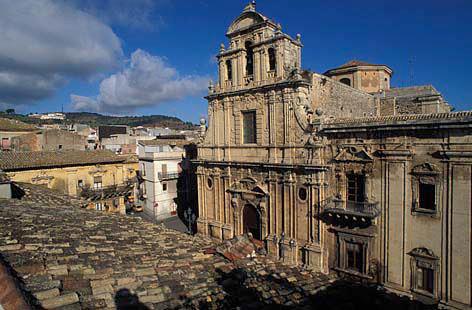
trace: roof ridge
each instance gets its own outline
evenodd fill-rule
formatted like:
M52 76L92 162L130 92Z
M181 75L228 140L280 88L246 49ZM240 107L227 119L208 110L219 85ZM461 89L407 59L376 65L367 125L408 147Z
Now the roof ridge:
M401 121L414 120L437 119L448 119L466 117L472 117L472 111L460 111L458 112L432 113L430 114L413 114L399 115L377 116L366 117L354 118L335 118L327 120L323 123L328 125L335 124L349 124L370 122L383 121Z

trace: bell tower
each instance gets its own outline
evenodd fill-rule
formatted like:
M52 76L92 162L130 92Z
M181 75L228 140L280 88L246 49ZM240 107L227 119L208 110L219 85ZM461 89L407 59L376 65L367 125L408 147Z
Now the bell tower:
M220 92L231 91L259 86L272 83L286 79L294 69L300 69L301 63L301 39L299 34L295 39L282 32L282 27L256 11L256 4L254 0L244 8L241 15L235 19L228 29L226 35L229 40L228 47L221 43L219 54L217 55L219 67L219 80L215 91Z

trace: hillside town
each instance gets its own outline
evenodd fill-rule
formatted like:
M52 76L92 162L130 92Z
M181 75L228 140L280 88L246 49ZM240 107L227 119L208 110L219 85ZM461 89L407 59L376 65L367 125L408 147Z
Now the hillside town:
M0 309L377 309L472 309L472 111L457 111L433 84L392 87L395 67L358 60L339 59L341 65L321 73L304 69L302 51L314 48L302 44L302 34L289 35L252 1L238 11L225 32L227 41L218 47L216 81L210 81L206 96L208 112L196 125L172 118L173 126L157 121L145 124L80 122L69 113L55 112L20 114L9 108L0 114Z

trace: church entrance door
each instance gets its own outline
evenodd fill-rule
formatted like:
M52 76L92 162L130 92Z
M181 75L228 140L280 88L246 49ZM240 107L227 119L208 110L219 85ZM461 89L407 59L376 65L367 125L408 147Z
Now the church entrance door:
M261 228L260 217L259 213L254 206L250 204L246 204L244 207L243 216L243 233L246 233L251 232L251 233L255 239L261 240Z

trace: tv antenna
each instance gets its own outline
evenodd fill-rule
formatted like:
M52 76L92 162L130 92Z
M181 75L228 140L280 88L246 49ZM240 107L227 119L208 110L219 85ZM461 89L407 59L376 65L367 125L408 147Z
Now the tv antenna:
M408 61L409 73L409 82L410 86L413 86L414 84L414 63L416 59L416 57L415 56L411 56Z

